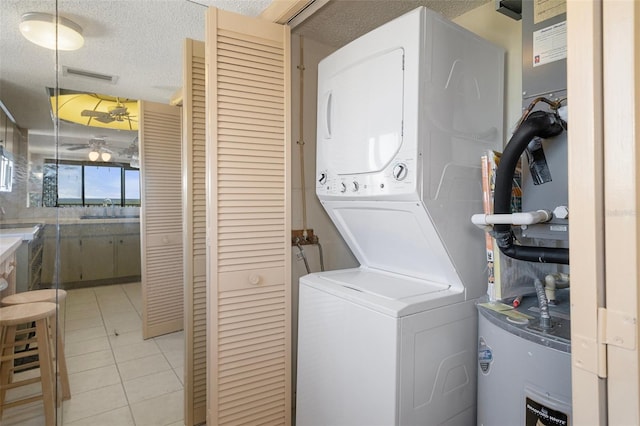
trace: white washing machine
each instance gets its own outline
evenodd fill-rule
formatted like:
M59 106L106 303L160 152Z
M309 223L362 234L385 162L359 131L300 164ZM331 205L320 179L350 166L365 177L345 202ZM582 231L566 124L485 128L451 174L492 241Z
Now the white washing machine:
M307 275L300 280L296 419L299 426L318 425L470 425L475 423L477 314L472 303L486 292L484 238L468 220L474 212L482 211L480 157L485 151L502 147L504 51L425 8L418 8L339 49L318 65L317 196L359 262L360 268Z
M477 319L474 301L465 301L461 294L452 293L446 286L398 277L391 274L360 269L303 277L300 289L300 320L297 407L297 425L387 426L392 425L475 425L476 374L475 365L475 346Z

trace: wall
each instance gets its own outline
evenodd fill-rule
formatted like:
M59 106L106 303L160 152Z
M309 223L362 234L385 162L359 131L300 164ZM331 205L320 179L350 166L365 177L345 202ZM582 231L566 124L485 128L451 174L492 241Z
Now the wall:
M316 170L315 163L316 139L317 70L319 61L334 51L333 47L326 46L309 39L303 39L304 52L303 125L304 159L307 217L307 227L313 229L315 234L318 235L323 248L325 269L329 270L353 267L359 265L337 231L315 195ZM300 62L300 36L292 35L291 45L292 57L292 160L292 229L302 229L303 224L302 211L302 194L299 139L300 140L299 120L300 106L300 75L297 67ZM319 271L318 250L314 246L304 249L308 254L312 271ZM306 274L303 262L294 258L292 283L297 283L299 276ZM298 252L296 248L293 252L294 256Z
M505 123L504 127L505 145L522 113L521 105L522 99L522 48L521 21L516 21L502 14L495 11L495 2L491 1L454 19L454 22L505 49L506 53L505 62L506 66L505 73Z
M315 163L316 157L316 115L317 93L317 66L320 60L333 52L333 48L305 38L303 44L304 51L303 55L304 59L303 118L304 163L307 217L307 227L313 230L322 246L325 270L333 270L355 267L359 264L339 234L320 203L315 193L316 171ZM292 68L292 147L291 154L292 186L292 229L302 229L303 225L301 172L300 159L300 147L297 143L300 139L300 75L297 67L300 63L300 37L293 34L291 38ZM295 407L295 385L297 366L297 341L298 285L300 277L307 274L304 263L296 246L292 248L291 282L292 286L292 373L293 403ZM312 272L320 271L319 251L317 246L308 245L303 247Z
M26 190L28 178L27 167L28 161L27 157L28 143L28 136L27 131L16 126L0 108L0 143L6 151L13 156L14 164L14 171L12 192L0 192L0 220L3 221L8 218L15 217L19 217L20 213L19 207L26 204Z

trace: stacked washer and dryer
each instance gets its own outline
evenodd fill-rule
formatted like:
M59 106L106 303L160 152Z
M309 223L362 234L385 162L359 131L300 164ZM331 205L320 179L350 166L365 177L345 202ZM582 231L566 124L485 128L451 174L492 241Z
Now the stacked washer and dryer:
M360 264L359 268L310 274L300 279L297 397L297 425L311 425L470 425L476 422L477 328L476 300L486 292L484 238L468 219L483 208L479 157L488 150L502 148L504 51L427 9L421 7L381 27L343 47L320 62L318 75L317 196Z

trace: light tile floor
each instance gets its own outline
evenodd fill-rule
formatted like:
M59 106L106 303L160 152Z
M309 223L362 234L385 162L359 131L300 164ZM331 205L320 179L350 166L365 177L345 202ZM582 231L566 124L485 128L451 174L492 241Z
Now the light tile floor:
M60 310L60 321L64 324L65 350L72 396L58 411L58 426L172 426L183 425L183 392L184 336L182 332L174 333L147 340L142 339L141 309L142 305L140 283L133 283L69 290L66 302ZM42 403L38 402L5 410L2 420L2 426L43 426L44 422ZM9 391L6 400L12 400L40 392L40 384L36 384ZM25 378L38 374L38 370L19 373Z

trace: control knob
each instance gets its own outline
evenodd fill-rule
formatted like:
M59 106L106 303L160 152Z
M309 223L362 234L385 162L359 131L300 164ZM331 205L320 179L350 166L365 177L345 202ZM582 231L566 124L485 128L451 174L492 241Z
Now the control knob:
M345 193L347 188L344 182L343 181L340 185L340 191L341 193Z
M318 180L319 183L323 185L327 182L327 173L325 172L321 172L323 173L320 173Z
M408 172L406 164L402 163L397 163L394 167L392 172L393 176L397 181L401 181L405 179L407 176Z
M350 187L351 191L353 192L357 192L359 190L359 186L358 182L354 181L353 181Z

